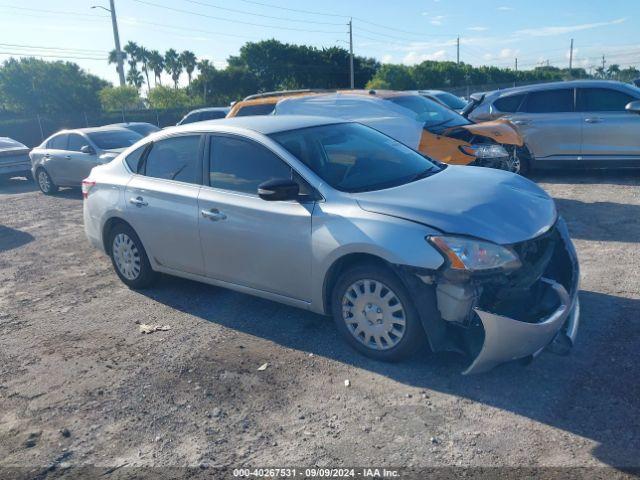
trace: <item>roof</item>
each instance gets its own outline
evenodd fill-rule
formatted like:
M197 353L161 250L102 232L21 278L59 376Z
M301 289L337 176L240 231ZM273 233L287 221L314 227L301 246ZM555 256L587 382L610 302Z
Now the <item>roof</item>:
M509 93L521 93L538 90L544 90L562 87L570 88L583 87L596 87L609 86L626 88L632 86L628 84L616 81L608 80L572 80L570 81L560 81L544 83L540 83L509 88L491 91L485 93L487 97L492 97Z
M237 117L205 121L173 127L162 130L163 133L180 132L207 132L212 131L251 130L266 135L279 132L304 128L339 123L344 123L344 120L322 117L290 115L282 116L265 115L261 116L251 116Z
M71 132L88 134L96 132L113 131L128 131L127 129L119 125L107 125L99 127L94 127L71 129L67 129L59 131L55 133L56 135L62 133L73 133Z

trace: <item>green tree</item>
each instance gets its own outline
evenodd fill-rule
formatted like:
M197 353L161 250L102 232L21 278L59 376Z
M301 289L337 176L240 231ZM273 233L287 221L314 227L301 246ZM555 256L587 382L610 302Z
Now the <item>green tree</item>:
M372 89L389 89L406 90L415 89L416 85L412 75L411 68L403 65L384 64L380 68L373 78L368 82L366 87Z
M136 87L128 85L127 86L117 87L105 87L99 92L102 108L107 111L134 109L139 108L142 104L142 100Z
M144 82L144 78L135 65L131 65L127 74L126 78L128 83L133 86L139 91L142 86Z
M164 64L165 70L171 77L174 83L174 88L177 89L180 76L182 72L182 64L179 55L175 49L169 49L165 54L164 60Z
M149 68L150 51L145 48L141 46L138 52L138 56L141 63L141 68L143 73L145 77L148 90L151 88L149 77Z
M199 77L203 94L203 103L206 104L207 100L208 85L211 80L215 74L216 70L213 64L207 59L202 59L204 60L199 61L197 65L199 72Z
M108 63L111 64L115 64L116 66L116 73L118 70L118 60L117 53L115 49L114 49L109 52L108 57ZM126 60L127 56L126 52L121 52L123 62Z
M137 67L137 63L139 59L140 48L136 42L128 41L123 50L127 55L129 66L132 68Z
M618 79L620 74L620 66L617 64L612 64L608 67L607 72L607 77L611 79Z
M0 108L15 112L32 114L39 113L57 113L73 111L95 111L100 109L99 91L109 85L106 81L85 72L76 64L62 61L50 62L33 58L11 58L0 64Z
M164 69L164 58L157 50L153 50L149 52L148 61L148 65L150 69L154 72L154 86L162 85L161 76Z
M179 60L181 64L184 68L186 72L188 77L188 82L191 86L192 75L197 65L197 59L194 53L190 51L186 50L179 55Z
M148 97L149 107L157 109L169 109L195 106L201 103L199 98L189 95L186 89L180 88L174 88L159 86L150 90Z

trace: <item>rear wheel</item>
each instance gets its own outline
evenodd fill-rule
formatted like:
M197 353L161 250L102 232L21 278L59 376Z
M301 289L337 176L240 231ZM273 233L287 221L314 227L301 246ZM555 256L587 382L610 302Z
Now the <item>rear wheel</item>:
M36 173L36 178L38 186L43 193L47 195L52 195L58 192L59 188L53 181L48 173L44 168L40 168Z
M349 269L339 277L332 294L332 313L338 329L349 344L357 350L365 355L378 360L395 361L405 358L413 353L424 344L425 334L418 314L404 286L394 273L385 268L373 265L364 265Z
M128 286L133 289L141 289L149 286L156 280L157 274L152 269L145 251L140 240L134 230L126 224L120 223L113 227L109 235L109 251L113 266L120 279Z

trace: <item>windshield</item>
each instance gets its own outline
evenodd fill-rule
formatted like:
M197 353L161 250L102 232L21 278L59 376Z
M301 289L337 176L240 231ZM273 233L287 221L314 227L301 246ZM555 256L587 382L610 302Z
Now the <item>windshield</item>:
M104 150L119 149L128 147L132 145L143 137L139 134L130 130L123 129L121 130L112 130L96 131L88 133L88 136L91 140L99 149Z
M461 98L448 92L437 92L432 95L445 104L449 107L456 110L461 110L466 106L466 102Z
M125 126L130 130L135 132L143 136L147 136L160 130L160 128L152 124L144 123L138 124L132 124Z
M340 123L271 134L272 138L334 188L345 192L360 192L390 188L423 178L441 171L441 167L403 144L373 129L357 123Z
M424 125L424 128L443 127L455 127L472 123L459 114L436 102L428 99L420 95L408 95L406 96L390 97L388 100L413 112L416 120Z

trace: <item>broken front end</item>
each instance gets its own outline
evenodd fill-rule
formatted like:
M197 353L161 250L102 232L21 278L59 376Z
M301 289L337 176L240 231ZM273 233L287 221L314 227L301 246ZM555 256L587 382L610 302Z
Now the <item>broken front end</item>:
M487 371L498 364L518 359L532 359L546 348L558 353L568 353L576 337L579 319L579 268L576 252L563 220L559 219L548 231L533 239L510 245L497 245L464 237L433 236L428 239L447 259L446 265L435 272L416 272L422 284L421 293L414 291L423 302L437 305L437 311L421 311L422 320L434 350L453 350L466 352L472 360L463 373L467 374ZM473 269L464 262L476 262ZM427 295L432 297L429 302L424 301Z

